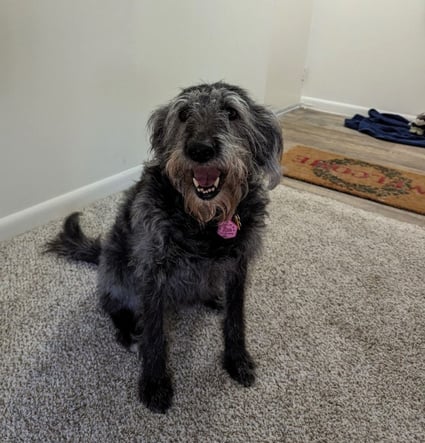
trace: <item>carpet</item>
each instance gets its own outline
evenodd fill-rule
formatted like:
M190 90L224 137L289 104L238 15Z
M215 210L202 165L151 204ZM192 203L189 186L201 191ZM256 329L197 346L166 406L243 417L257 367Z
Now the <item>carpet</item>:
M272 199L263 255L253 268L247 291L247 344L257 364L257 380L253 388L243 388L232 381L220 366L220 355L222 350L221 317L202 308L187 309L170 317L170 361L175 389L174 403L167 415L154 415L138 402L136 394L139 364L136 355L125 351L114 340L112 326L98 308L95 292L95 266L71 263L40 253L44 242L58 231L62 220L57 220L0 244L0 347L1 357L0 388L0 425L2 442L343 442L405 442L422 441L425 434L425 334L424 271L425 229L361 211L326 198L279 186L271 194ZM103 233L111 223L120 194L99 201L84 210L83 227L91 234Z
M366 162L305 146L296 146L283 153L282 164L284 168L284 175L290 177L383 203L392 206L425 215L425 175L417 174Z

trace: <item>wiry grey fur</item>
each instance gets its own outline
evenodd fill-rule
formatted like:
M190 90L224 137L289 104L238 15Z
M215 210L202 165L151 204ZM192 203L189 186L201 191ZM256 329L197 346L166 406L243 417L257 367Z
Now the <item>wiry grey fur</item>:
M245 345L243 306L246 276L249 262L260 251L261 237L268 200L264 180L271 189L280 181L279 161L282 150L281 132L275 116L265 108L256 104L242 88L220 82L213 84L205 84L185 89L173 100L153 113L150 123L153 158L145 167L140 181L128 191L111 230L102 242L85 237L79 226L77 212L65 221L63 232L48 244L48 250L69 258L99 263L98 285L102 307L111 317L117 329L117 338L125 346L138 345L143 365L139 383L139 398L153 411L164 412L170 407L173 393L170 374L167 369L164 327L167 306L200 302L217 309L225 302L223 366L233 378L246 387L254 382L254 365ZM219 222L233 220L236 215L241 219L241 227L235 238L222 238L217 231ZM193 179L203 172L207 178L203 189L212 189L208 198L196 191ZM218 189L209 184L218 174L220 180Z

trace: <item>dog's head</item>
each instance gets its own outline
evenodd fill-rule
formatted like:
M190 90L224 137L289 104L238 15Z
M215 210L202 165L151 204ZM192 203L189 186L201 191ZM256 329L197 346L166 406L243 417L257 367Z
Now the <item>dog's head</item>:
M220 82L212 84L204 84L185 89L173 100L153 113L149 121L151 132L151 146L156 159L164 169L173 185L184 197L186 210L201 222L205 223L214 218L226 220L232 217L240 201L247 194L249 181L258 180L264 177L268 178L270 190L278 184L281 176L280 161L282 150L282 140L281 131L276 118L272 112L254 102L242 88Z

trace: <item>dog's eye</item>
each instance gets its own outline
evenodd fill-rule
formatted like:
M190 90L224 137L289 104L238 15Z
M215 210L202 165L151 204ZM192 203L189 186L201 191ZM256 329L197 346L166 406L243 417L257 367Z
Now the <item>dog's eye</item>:
M228 116L229 120L236 120L239 116L238 112L233 108L231 107L226 107L225 110Z
M185 122L188 120L190 112L188 107L185 107L181 109L178 114L179 119L181 122Z

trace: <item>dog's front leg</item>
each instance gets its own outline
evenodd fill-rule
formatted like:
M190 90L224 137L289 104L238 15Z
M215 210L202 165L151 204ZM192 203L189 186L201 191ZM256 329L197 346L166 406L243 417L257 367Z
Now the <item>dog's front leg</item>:
M166 363L166 341L164 331L164 307L161 293L153 291L145 295L143 302L143 309L141 321L143 322L141 327L142 333L140 348L143 365L142 372L139 382L139 391L140 399L148 408L154 412L164 413L171 405L173 391L170 377L167 372Z
M246 351L245 338L244 311L244 295L247 270L247 263L243 261L239 263L236 271L229 278L226 290L226 314L224 322L224 337L225 347L223 364L230 376L244 386L251 386L255 380L254 363L247 350Z

